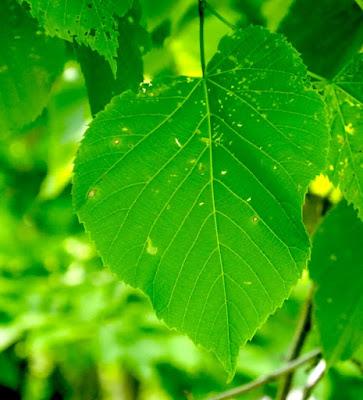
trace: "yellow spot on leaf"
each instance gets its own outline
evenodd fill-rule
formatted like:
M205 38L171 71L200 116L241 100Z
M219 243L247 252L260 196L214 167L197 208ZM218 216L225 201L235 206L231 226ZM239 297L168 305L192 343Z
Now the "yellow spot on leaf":
M177 137L176 139L175 137L175 142L180 149L182 146L182 145Z
M352 123L348 123L348 124L344 126L345 132L351 135L353 135L355 131L354 127L353 127Z
M331 191L333 189L333 185L327 176L321 174L315 178L310 185L310 189L311 193L319 196L324 197L328 195Z
M337 135L337 140L339 144L344 144L344 139L342 135Z
M154 246L150 237L147 238L147 243L146 252L151 255L154 256L157 254L158 250L158 248Z
M341 200L343 196L341 190L338 188L334 188L331 192L329 196L329 200L334 204L336 204Z
M94 198L96 194L96 189L91 189L88 193L88 198Z
M208 146L210 143L210 139L207 137L203 137L200 139L202 143L204 143Z

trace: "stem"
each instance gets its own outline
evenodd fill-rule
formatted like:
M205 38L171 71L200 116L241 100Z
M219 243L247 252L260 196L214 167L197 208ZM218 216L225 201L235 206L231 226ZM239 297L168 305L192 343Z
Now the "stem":
M325 81L327 80L323 77L311 71L307 71L308 75L317 80L321 81Z
M302 309L293 341L292 347L286 361L290 362L297 358L300 354L306 339L310 331L311 327L312 301L314 290L314 285L309 290L309 292ZM280 386L277 397L278 400L285 400L290 390L294 375L294 371L290 371L283 379Z
M350 361L356 366L362 375L363 375L363 363L359 360L354 358L353 357Z
M325 360L321 359L312 371L309 376L306 385L303 390L303 395L301 400L308 400L310 397L317 384L320 382L324 375L326 370L326 364Z
M261 377L251 382L219 394L213 397L209 398L209 400L223 400L232 398L243 394L257 388L262 386L269 382L295 370L301 366L316 358L321 356L321 352L320 349L316 349L301 357L292 361L288 363L284 366L271 373Z
M203 78L205 75L205 60L204 39L204 27L205 7L205 0L198 0L199 20L199 33L200 53L200 58L202 74Z
M205 8L218 19L232 30L237 30L238 28L238 27L230 22L217 11L216 10L214 7L207 2L205 0Z

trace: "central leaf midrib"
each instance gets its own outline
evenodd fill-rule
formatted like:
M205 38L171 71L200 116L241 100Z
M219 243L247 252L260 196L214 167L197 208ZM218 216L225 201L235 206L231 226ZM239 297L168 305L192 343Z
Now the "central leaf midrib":
M211 193L212 209L217 246L222 279L224 299L226 319L227 329L227 335L229 354L229 362L231 365L231 336L229 318L229 311L227 303L227 291L223 265L222 255L221 250L219 238L219 232L217 219L216 206L215 196L214 189L214 178L213 155L213 140L211 120L211 115L209 99L207 83L207 78L205 75L202 79L202 83L204 91L205 97L206 114L208 121L209 150L210 168L210 181Z

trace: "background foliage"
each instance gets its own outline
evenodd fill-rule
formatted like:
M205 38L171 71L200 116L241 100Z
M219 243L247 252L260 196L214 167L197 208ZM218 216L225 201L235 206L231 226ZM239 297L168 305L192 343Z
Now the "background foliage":
M251 380L281 365L292 340L300 309L310 289L311 282L305 272L286 302L239 352L236 374L232 382L226 384L226 374L214 357L158 320L148 300L141 292L121 283L101 262L72 209L71 184L73 161L81 138L93 116L105 107L112 97L128 89L136 92L140 82L172 75L200 76L197 2L193 0L154 2L150 0L126 1L68 1L3 0L1 4L0 97L0 397L8 399L174 399L199 398ZM357 53L362 44L363 20L361 10L355 1L226 0L211 3L228 20L241 27L256 24L284 33L302 55L303 62L318 78L313 80L314 86L330 106L331 147L326 174L362 215L362 57ZM341 203L322 223L314 238L311 274L317 286L315 325L305 345L306 350L321 344L332 366L314 392L317 399L357 399L363 396L361 372L362 354L357 345L361 342L362 322L361 309L362 226L353 207ZM327 205L339 201L342 194L325 178L320 177L311 185L305 208L305 224L311 232ZM231 29L210 13L206 13L206 56L208 60L215 54L219 39ZM276 397L276 384L271 383L243 398ZM294 383L297 389L303 385L309 371L301 370ZM338 274L333 286L321 286L333 272ZM352 265L343 280L337 268ZM319 57L322 45L325 57Z

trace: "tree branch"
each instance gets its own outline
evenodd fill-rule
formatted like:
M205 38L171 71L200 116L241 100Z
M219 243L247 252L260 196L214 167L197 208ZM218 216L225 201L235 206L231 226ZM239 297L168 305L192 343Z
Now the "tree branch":
M230 22L217 11L216 10L215 8L206 1L205 4L205 8L218 19L232 30L237 30L238 28L238 27Z
M261 377L251 382L246 384L224 392L216 395L209 398L209 400L223 400L228 399L239 396L245 393L255 389L264 385L267 383L295 370L301 366L317 358L321 357L321 349L316 349L288 363L284 366L271 373Z
M290 362L295 359L299 356L301 352L306 339L311 328L312 301L313 296L314 292L314 285L309 290L308 296L305 301L298 323L295 335L290 353L287 358L287 362ZM294 373L293 369L290 373L286 374L283 379L279 388L278 394L276 398L279 400L285 400L290 390L293 378Z
M326 369L326 363L322 358L308 376L307 382L303 390L302 400L308 400L314 389L323 377L325 373Z

